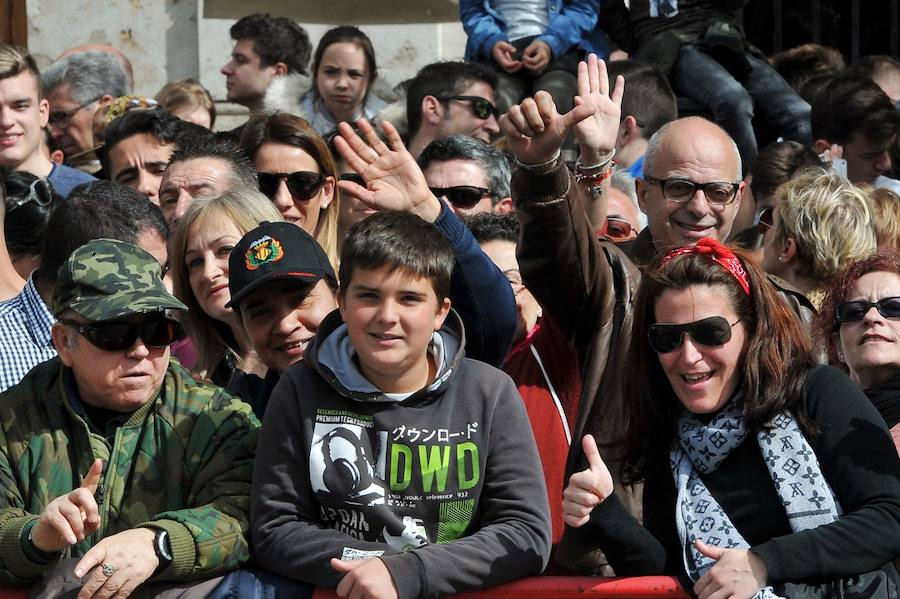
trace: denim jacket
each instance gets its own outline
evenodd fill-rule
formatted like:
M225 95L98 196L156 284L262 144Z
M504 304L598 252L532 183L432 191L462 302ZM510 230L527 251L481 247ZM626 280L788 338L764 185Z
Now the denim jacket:
M587 52L600 52L606 47L598 38L599 31L595 28L601 0L546 0L550 23L546 32L536 38L547 43L552 51L554 59L576 46ZM506 26L498 12L493 9L491 0L460 0L460 18L468 38L465 54L466 61L479 56L490 59L493 46L499 41L507 41Z

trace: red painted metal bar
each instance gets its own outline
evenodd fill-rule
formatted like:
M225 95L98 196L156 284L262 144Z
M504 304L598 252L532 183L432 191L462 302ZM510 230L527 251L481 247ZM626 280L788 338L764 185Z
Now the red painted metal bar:
M689 594L684 591L675 578L662 576L648 577L610 578L546 576L527 578L487 589L454 595L454 599L505 599L509 598L526 599L582 599L586 597L640 599L689 599ZM337 599L337 595L331 590L318 589L315 593L313 599Z

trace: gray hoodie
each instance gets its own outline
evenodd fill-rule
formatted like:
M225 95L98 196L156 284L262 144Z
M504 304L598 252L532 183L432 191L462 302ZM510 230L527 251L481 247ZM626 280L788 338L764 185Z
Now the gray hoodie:
M550 545L549 509L538 455L524 406L510 378L491 366L464 358L464 336L459 318L454 311L432 341L431 350L439 369L433 383L407 397L383 394L363 377L353 361L354 350L336 310L323 323L301 362L287 369L272 394L258 448L252 495L252 539L255 558L268 570L322 587L335 587L342 577L328 565L331 558L352 559L380 557L390 572L400 597L436 597L497 584L540 572L546 564Z

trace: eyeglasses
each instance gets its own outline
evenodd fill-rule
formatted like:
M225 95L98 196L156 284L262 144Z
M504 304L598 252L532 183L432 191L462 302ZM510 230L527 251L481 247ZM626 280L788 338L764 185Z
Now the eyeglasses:
M632 224L626 220L614 217L607 217L604 235L609 238L616 241L630 239L636 231Z
M496 106L487 99L477 96L460 95L462 96L450 96L438 97L437 99L442 102L454 100L471 102L474 115L479 119L486 120L492 116L499 119L500 114Z
M875 307L878 312L882 317L890 319L900 319L900 297L888 297L880 299L876 302L870 302L863 300L852 301L840 304L836 307L835 314L835 319L838 324L862 321L871 308Z
M295 200L308 201L316 194L324 183L325 175L308 171L298 171L291 173L270 173L262 172L258 173L260 191L269 198L273 200L276 195L281 181L286 181L288 191Z
M98 96L75 108L67 111L59 110L50 112L49 117L49 124L60 129L66 129L70 124L71 119L76 113L101 99L103 96Z
M495 197L497 196L488 189L474 186L461 185L463 186L439 187L428 187L437 198L444 197L454 206L463 209L468 209L474 207L483 197Z
M682 344L684 334L689 334L692 340L702 345L712 347L722 345L730 341L732 334L732 326L736 325L740 320L730 323L724 318L720 316L714 316L683 324L671 324L657 323L650 325L648 332L648 338L651 348L658 353L669 353L675 351Z
M117 322L111 322L95 324L89 324L68 320L59 321L74 328L90 342L101 350L110 351L119 351L131 348L140 336L146 346L157 349L167 347L181 337L181 326L177 321L169 319L157 319L139 325Z
M647 183L659 183L666 200L677 203L684 203L690 201L699 189L703 190L704 195L709 203L715 205L726 205L732 203L735 199L740 183L718 182L698 183L688 179L677 178L667 179L658 179L651 177L643 177Z
M29 187L28 195L17 199L6 206L6 212L8 213L30 202L34 202L41 207L45 207L51 204L53 200L53 195L48 181L44 179L36 179Z
M366 182L362 176L356 173L345 173L340 175L340 181L350 181L355 183L363 187L367 186Z
M757 230L760 235L764 235L768 230L774 228L774 207L765 207L759 212L757 222Z

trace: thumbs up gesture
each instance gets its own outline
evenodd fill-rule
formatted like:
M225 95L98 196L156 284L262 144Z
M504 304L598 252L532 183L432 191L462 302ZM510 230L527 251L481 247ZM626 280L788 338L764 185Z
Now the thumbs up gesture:
M587 434L582 438L582 448L588 460L588 468L571 476L563 494L563 513L565 524L577 528L582 526L588 521L590 514L594 507L606 499L613 491L613 484L612 477L601 457L595 440L592 435Z

